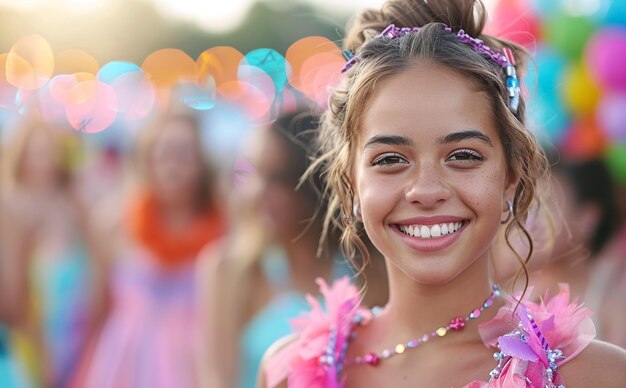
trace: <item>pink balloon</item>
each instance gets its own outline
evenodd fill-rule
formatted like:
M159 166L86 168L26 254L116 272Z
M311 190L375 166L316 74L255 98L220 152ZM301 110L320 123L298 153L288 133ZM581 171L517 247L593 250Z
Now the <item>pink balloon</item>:
M593 75L600 85L611 91L626 91L626 28L618 27L608 27L600 30L594 34L588 43L585 55L587 63Z
M597 115L599 122L601 128L608 138L615 141L626 141L626 93L619 94L610 94L605 96L599 103L597 109Z
M117 99L114 89L109 85L97 80L90 80L78 84L75 88L81 88L80 93L84 98L74 102L69 102L66 106L66 114L69 121L73 128L80 132L93 133L99 132L105 129L114 122L117 116ZM84 93L85 90L89 92Z

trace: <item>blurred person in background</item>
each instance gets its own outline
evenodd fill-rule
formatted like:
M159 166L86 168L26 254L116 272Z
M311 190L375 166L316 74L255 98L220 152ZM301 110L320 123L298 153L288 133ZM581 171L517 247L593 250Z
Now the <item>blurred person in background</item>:
M599 338L625 347L624 337L626 330L624 325L616 332L614 323L626 321L626 312L622 306L617 310L605 301L612 295L621 295L622 302L626 292L618 290L618 279L621 274L617 267L623 268L623 252L615 248L616 243L609 244L615 236L621 220L616 195L616 189L607 167L601 159L577 161L562 160L556 161L556 156L551 156L553 183L552 193L555 208L554 215L563 221L554 241L552 257L546 264L531 275L532 283L537 290L549 290L553 294L559 290L559 283L568 283L572 294L582 300L593 312Z
M304 110L278 117L276 122L255 134L249 143L249 160L240 159L235 168L239 170L239 183L232 204L235 222L232 232L227 238L207 248L203 255L198 281L203 290L201 304L205 339L202 344L201 368L204 375L204 387L254 387L262 355L274 341L291 332L289 320L296 317L308 307L305 294L316 294L315 278L320 277L328 281L346 275L353 275L353 269L338 252L338 246L323 246L318 250L325 207L319 191L322 187L319 176L313 176L298 186L300 179L310 164L310 147L315 138L318 119ZM387 295L375 295L371 291L369 303L384 304ZM376 278L385 279L385 266L378 262L375 268L381 274ZM381 290L386 290L384 281Z
M0 301L3 323L10 329L6 334L6 351L18 365L26 369L31 380L47 387L66 387L74 371L92 328L91 302L94 294L89 282L94 273L88 250L90 235L84 205L79 197L74 173L79 161L79 142L70 130L58 128L34 116L23 118L21 126L15 129L3 152L2 211L0 243ZM17 387L23 387L9 376L1 375L2 382L14 381Z
M111 204L98 210L99 252L110 264L108 277L111 299L111 309L89 357L85 362L81 377L74 382L77 387L153 388L188 387L198 386L195 380L193 346L196 340L196 290L193 282L195 262L202 247L222 234L225 229L213 169L203 152L199 123L191 113L173 109L162 114L154 124L140 133L135 156L141 179L137 189L128 199L122 209Z

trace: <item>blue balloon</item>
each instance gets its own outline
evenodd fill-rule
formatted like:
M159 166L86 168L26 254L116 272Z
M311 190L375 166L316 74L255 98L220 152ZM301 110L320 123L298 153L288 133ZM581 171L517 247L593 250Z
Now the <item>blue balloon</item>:
M607 5L606 12L603 12L603 17L601 17L600 22L604 25L619 25L626 26L626 1L622 0L607 0L608 4Z
M204 111L212 109L216 105L215 90L213 89L204 88L194 84L186 84L179 88L178 92L181 101L189 107L196 110Z
M544 95L538 95L530 98L527 102L527 108L526 113L527 117L526 125L535 135L541 144L545 145L556 144L565 134L569 125L569 116L558 98L551 97Z
M546 19L560 11L560 1L556 0L551 1L541 0L531 0L530 3L531 7L536 14L542 19Z
M286 59L279 53L275 50L267 48L261 48L250 51L246 54L241 64L245 64L257 67L263 70L273 81L277 94L281 92L287 82Z
M567 66L567 62L564 57L547 47L540 47L537 51L535 57L535 63L528 61L528 71L522 81L529 93L531 98L538 96L543 99L556 100L560 99L560 91L564 72Z
M97 78L101 81L105 83L110 84L118 77L123 74L138 71L142 71L140 67L134 63L122 61L114 61L106 64L98 71Z

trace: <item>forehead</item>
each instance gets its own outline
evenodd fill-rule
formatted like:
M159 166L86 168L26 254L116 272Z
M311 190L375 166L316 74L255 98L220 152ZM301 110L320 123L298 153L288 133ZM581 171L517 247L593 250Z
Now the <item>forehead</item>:
M361 144L370 137L382 133L394 133L426 140L433 139L454 131L471 129L483 131L490 137L497 138L497 131L493 114L486 95L470 80L437 64L429 63L421 63L412 65L400 73L391 76L378 83L376 89L362 118L359 140Z

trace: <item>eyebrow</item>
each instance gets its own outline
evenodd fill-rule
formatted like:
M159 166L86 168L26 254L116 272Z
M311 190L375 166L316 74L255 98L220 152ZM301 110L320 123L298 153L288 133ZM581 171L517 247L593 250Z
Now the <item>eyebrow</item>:
M456 132L440 137L437 141L441 144L445 144L454 143L469 139L476 139L483 142L493 148L493 144L489 136L477 130L465 130L463 131ZM409 146L413 146L414 142L409 138L403 136L393 135L376 135L367 140L363 148L364 149L375 144L394 145Z
M406 137L394 135L377 135L370 138L365 144L363 148L364 149L372 145L377 144L392 145L413 146L414 142L410 139Z
M485 134L479 131L475 130L463 130L465 131L456 132L449 134L438 139L438 143L445 144L454 143L469 139L476 139L483 142L493 148L493 144L490 138Z

